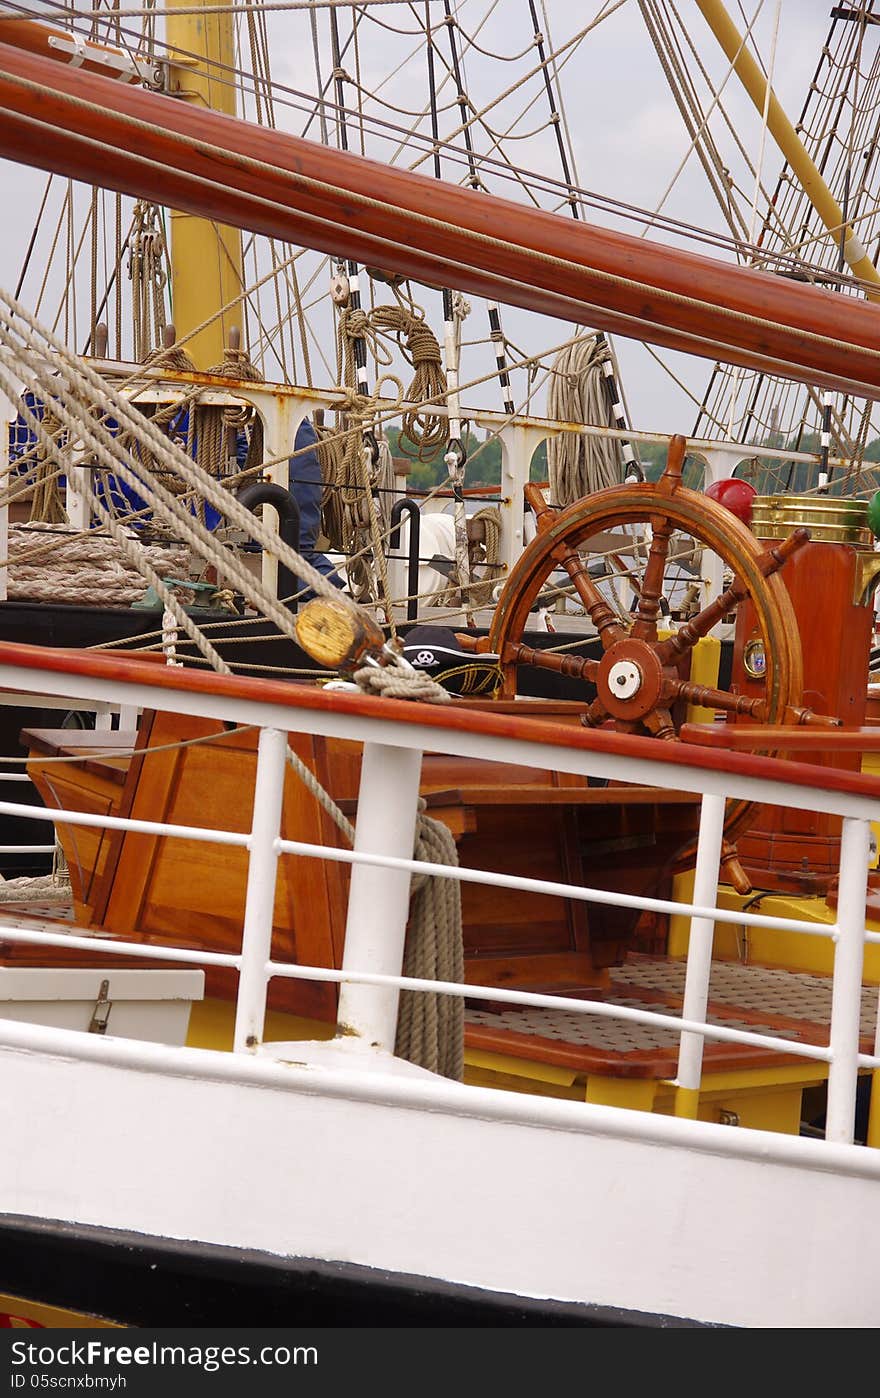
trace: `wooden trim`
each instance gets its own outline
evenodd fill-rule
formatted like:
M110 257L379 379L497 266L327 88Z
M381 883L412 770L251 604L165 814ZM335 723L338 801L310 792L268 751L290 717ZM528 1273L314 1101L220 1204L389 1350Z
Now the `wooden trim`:
M64 763L52 764L68 775L75 771L87 771L121 786L125 784L129 760L137 741L137 733L133 730L126 732L102 732L55 729L22 729L20 736L21 744L29 751L28 765L44 756L69 758L69 767Z
M465 1048L504 1055L541 1064L571 1069L577 1072L608 1077L659 1080L674 1078L678 1068L678 1047L634 1051L627 1053L597 1049L500 1027L467 1024L465 1030ZM706 1041L704 1049L704 1073L749 1068L762 1068L803 1064L805 1077L809 1077L816 1061L793 1054L760 1049L756 1046ZM820 1064L812 1076L821 1076L828 1065Z
M484 785L473 785L425 792L424 797L428 809L450 805L480 806L514 806L529 807L534 805L560 807L606 805L700 804L700 796L695 793L681 792L658 787L632 787L611 784L601 787L551 786L537 783L512 786L491 787Z

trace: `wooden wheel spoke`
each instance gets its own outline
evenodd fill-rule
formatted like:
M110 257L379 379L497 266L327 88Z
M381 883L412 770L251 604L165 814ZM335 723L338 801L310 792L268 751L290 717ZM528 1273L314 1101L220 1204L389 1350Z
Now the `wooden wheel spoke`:
M554 556L556 560L567 572L584 607L596 628L605 650L628 634L590 576L586 564L576 551L561 548Z
M516 643L507 643L502 656L502 664L526 665L550 671L574 678L594 679L599 665L598 661L587 656L564 655L557 652L539 649Z
M679 741L671 714L669 709L658 707L645 715L642 721L643 725L653 736L666 741Z
M597 698L589 707L587 711L582 717L581 722L588 727L600 727L610 716L607 709L601 700Z
M747 596L747 590L740 579L734 579L733 584L674 634L657 645L657 654L662 665L674 664L679 658L691 650L697 641L708 635L712 628L739 605Z
M752 698L686 681L671 679L665 685L665 697L671 703L679 699L699 706L718 709L730 713L747 714L762 723L766 717L766 704L762 698Z
M671 536L673 531L673 524L667 520L659 520L653 523L652 539L644 575L638 590L638 603L631 635L637 639L655 641L657 637L657 620L660 614L660 604Z
M792 556L810 540L810 532L805 528L801 527L796 529L783 541L766 550L761 557L759 566L764 577L768 578L778 571L787 561Z

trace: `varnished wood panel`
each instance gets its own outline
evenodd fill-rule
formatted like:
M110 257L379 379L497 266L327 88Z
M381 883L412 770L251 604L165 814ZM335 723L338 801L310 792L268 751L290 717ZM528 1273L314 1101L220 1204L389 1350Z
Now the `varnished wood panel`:
M432 815L446 821L457 838L461 864L544 880L604 885L618 878L628 892L668 892L661 866L674 831L692 825L695 799L681 793L631 787L590 787L582 777L564 786L552 768L526 770L478 760L426 754L423 785ZM147 945L178 942L215 951L238 952L244 913L248 858L244 849L129 832L110 835L111 846L92 882L93 923L125 937L137 933ZM590 984L632 944L639 914L553 895L463 884L462 899L467 978L486 981L483 960L498 974L534 975L534 984L549 985L565 965L565 985ZM218 721L146 713L118 802L119 812L136 818L246 832L251 826L257 738L255 731L228 732ZM348 867L292 856L281 858L275 902L273 956L305 964L338 966L342 962ZM354 820L360 772L360 745L298 736L294 749ZM342 841L333 822L290 771L285 782L282 829L287 838L313 843ZM279 980L272 985L269 1004L312 1016L333 1016L336 996L334 988ZM231 971L208 971L208 993L235 994ZM94 786L101 775L88 769L77 779ZM666 843L655 834L662 818Z
M861 731L866 716L868 660L873 628L873 608L854 599L859 575L859 552L849 545L810 541L788 560L781 574L794 606L803 653L803 706L838 719L848 728ZM740 862L755 886L823 894L838 864L840 818L787 805L759 807L748 829L737 840ZM774 745L786 755L793 752L831 778L843 773L858 773L861 766L860 743L837 740L833 730L820 741L797 743L786 749L780 740ZM755 630L754 613L749 601L738 610L731 688L752 697L761 697L763 684L746 673L742 651Z
M119 934L135 928L150 942L179 942L216 951L237 952L240 948L245 905L248 859L244 848L130 833L123 837L102 923ZM230 733L213 721L159 714L146 720L147 747L132 771L125 797L132 817L246 833L252 822L257 736L252 730ZM348 873L345 866L285 854L280 858L274 909L273 958L310 965L333 965L339 961ZM333 823L291 770L285 780L282 830L287 839L332 843L340 842ZM270 986L270 1005L310 1016L331 1018L335 1015L336 987L277 979ZM290 745L313 770L322 765L315 753L321 741L296 736ZM235 993L229 972L212 971L208 978L209 991ZM212 741L176 750L162 751L169 743L211 735ZM341 770L346 766L346 754L340 756Z

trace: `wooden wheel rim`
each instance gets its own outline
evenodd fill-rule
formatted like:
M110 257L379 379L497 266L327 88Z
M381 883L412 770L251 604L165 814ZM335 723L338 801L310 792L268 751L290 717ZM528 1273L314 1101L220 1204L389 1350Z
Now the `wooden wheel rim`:
M671 523L716 553L746 587L763 640L767 665L765 680L766 724L783 723L787 706L800 704L802 688L802 655L795 614L785 583L778 573L765 578L759 563L765 551L743 523L718 503L681 485L671 491L653 483L641 483L611 488L576 502L558 513L525 550L512 571L496 607L488 640L490 649L499 654L504 698L515 695L517 666L504 660L506 646L520 641L531 608L548 577L559 565L554 553L562 547L574 550L595 535L622 525ZM753 819L757 803L731 800L726 808L725 835L731 842ZM692 866L697 842L688 841L672 861L675 872Z

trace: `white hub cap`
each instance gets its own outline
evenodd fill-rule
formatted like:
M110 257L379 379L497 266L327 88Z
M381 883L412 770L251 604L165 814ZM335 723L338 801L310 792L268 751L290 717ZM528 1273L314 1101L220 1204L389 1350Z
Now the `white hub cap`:
M642 674L639 668L632 660L620 660L611 666L608 672L608 686L611 693L615 698L622 700L629 700L638 693L642 683Z

